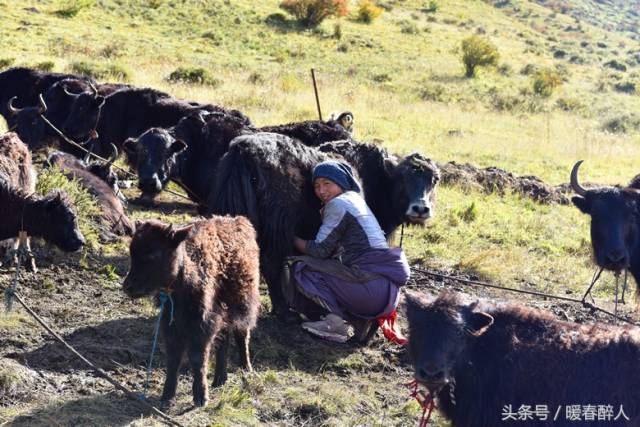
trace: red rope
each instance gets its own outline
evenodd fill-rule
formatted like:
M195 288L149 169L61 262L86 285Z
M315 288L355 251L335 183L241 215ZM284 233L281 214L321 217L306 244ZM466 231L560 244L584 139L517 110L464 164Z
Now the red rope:
M414 381L404 385L410 389L410 397L414 397L423 410L422 415L420 422L419 427L427 427L433 410L436 406L433 396L429 393L418 389L418 384L416 380L412 380Z
M395 343L399 345L404 345L407 343L407 339L402 335L400 331L396 330L395 326L395 322L397 317L397 311L394 309L389 315L385 317L381 317L377 318L378 324L382 331L385 337L390 341Z

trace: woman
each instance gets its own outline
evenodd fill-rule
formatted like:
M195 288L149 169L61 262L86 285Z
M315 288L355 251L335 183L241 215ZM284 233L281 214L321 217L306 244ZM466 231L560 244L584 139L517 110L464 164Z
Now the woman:
M327 314L321 321L303 323L301 327L313 334L332 341L345 342L349 337L349 322L360 324L376 319L383 321L394 317L399 295L399 287L406 283L409 277L409 267L403 252L398 248L390 249L383 233L376 219L360 194L361 189L349 165L338 161L324 161L313 169L313 182L315 194L323 203L322 224L315 239L307 241L298 237L294 238L294 247L306 256L293 257L292 280L283 280L283 291L290 305L294 310L312 317L319 309Z

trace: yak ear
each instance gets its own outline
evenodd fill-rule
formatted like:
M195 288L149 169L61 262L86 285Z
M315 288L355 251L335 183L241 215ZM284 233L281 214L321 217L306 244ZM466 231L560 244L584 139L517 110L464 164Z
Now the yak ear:
M392 175L394 171L398 164L397 160L393 157L389 157L384 159L384 168L385 172L389 175Z
M177 228L169 227L169 237L174 245L176 246L186 239L192 229L195 225L191 224L189 225Z
M176 154L181 152L185 150L187 148L187 144L183 141L179 139L176 139L170 146L170 151L172 154Z
M587 198L586 198L579 196L575 196L571 198L572 203L582 212L586 214L590 214L591 206L591 205Z
M126 152L131 154L135 154L136 150L137 141L133 138L128 138L123 142L123 147Z
M480 311L476 312L472 312L466 321L467 327L470 333L475 336L480 336L486 332L494 322L494 318L489 314L485 312Z

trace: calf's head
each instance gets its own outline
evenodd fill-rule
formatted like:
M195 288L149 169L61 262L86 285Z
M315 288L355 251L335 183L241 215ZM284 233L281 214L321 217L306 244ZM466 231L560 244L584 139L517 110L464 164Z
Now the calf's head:
M187 237L193 226L189 225L178 228L163 223L154 220L136 224L136 230L130 245L130 269L123 283L123 291L132 298L137 298L156 293L165 288L170 288L177 278L181 268L184 251L179 250L179 246Z
M66 252L73 252L79 250L85 244L85 240L79 228L75 212L71 202L66 194L61 192L55 192L44 197L44 199L40 202L44 204L46 217L46 223L43 235L44 238ZM37 218L41 221L43 219Z
M407 313L410 335L408 344L409 352L414 368L416 380L425 385L433 394L437 393L446 386L455 382L454 376L457 367L468 365L467 350L471 344L488 330L494 322L493 316L479 310L477 303L466 303L453 293L446 293L434 299L422 294L411 293L406 296L407 306Z
M591 216L591 240L595 261L598 266L614 271L620 271L629 267L631 256L637 249L639 241L640 203L640 192L634 188L607 187L591 189L586 189L581 186L578 180L578 171L582 161L578 161L574 166L570 177L572 189L579 195L573 197L572 201L579 210Z
M7 108L8 112L15 119L15 130L18 134L23 142L32 150L36 150L41 148L52 142L46 124L42 121L41 116L47 113L47 106L42 95L39 95L39 105L20 108L14 106L17 97L14 97L8 101Z
M118 156L118 149L114 144L110 144L112 150L112 154L106 162L102 161L97 161L91 162L91 157L88 153L84 160L84 161L87 166L87 170L109 185L116 194L119 194L119 182L118 177L112 166Z
M130 161L138 175L138 186L144 199L153 200L159 194L170 179L177 160L177 155L187 148L186 143L174 137L170 132L161 128L151 128L137 138L130 138L125 141L123 147Z
M385 165L393 180L393 196L394 206L401 210L397 213L402 217L401 222L407 222L422 225L435 214L435 192L440 176L437 166L432 161L415 152L398 162L393 159L387 159Z

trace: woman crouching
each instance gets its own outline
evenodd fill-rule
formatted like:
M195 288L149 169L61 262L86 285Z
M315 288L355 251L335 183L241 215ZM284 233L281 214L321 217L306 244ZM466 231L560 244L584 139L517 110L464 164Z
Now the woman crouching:
M328 161L318 164L313 171L313 182L315 194L324 204L322 211L322 224L315 239L307 241L298 237L294 237L294 247L306 256L291 258L294 262L290 280L283 280L283 292L293 310L312 318L323 312L327 315L320 321L302 323L302 327L309 332L322 338L342 343L349 339L349 323L354 324L357 334L361 335L363 325L367 325L372 321L383 321L394 319L399 297L399 287L408 282L410 270L404 254L400 248L389 248L382 229L361 195L361 188L348 164L337 161ZM393 333L391 321L391 331L387 330L384 334Z

